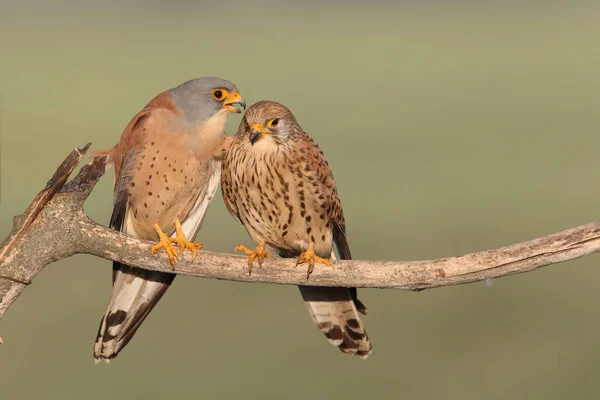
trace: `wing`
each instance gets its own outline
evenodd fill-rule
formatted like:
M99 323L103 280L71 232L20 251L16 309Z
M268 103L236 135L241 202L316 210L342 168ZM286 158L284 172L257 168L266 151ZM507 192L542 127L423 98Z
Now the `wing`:
M205 185L194 206L186 218L182 223L182 228L186 237L190 240L195 237L203 222L206 214L218 188L221 177L221 162L216 160L209 161L209 176L207 184Z
M315 141L307 134L304 141L300 141L302 148L296 152L303 155L306 166L304 173L313 175L314 181L320 183L319 190L320 195L316 198L322 203L318 205L326 209L327 213L328 222L331 226L333 239L341 260L348 260L352 259L351 253L346 234L346 225L343 210L337 189L334 177L328 162L323 152ZM363 314L367 314L367 308L357 297L357 288L349 288L352 297L359 312Z
M125 223L128 210L128 203L130 195L132 176L135 161L140 150L146 129L145 125L151 115L152 109L146 107L132 119L126 128L119 143L115 146L109 159L114 160L115 170L115 181L113 197L113 211L109 223L109 227L116 230L126 232ZM114 284L116 272L122 264L113 261L113 284ZM127 232L127 233L137 237L136 232Z
M358 312L366 314L366 308L363 303L358 300L356 288L329 288L301 286L300 290L312 320L329 341L345 353L357 355L362 358L367 358L373 349ZM326 223L331 227L333 240L340 254L341 259L351 259L351 255L345 232L345 222L342 208L332 172L324 154L315 141L307 135L305 140L301 141L302 148L296 150L296 154L303 154L305 166L302 172L309 182L319 186L316 195L317 207L326 210ZM335 254L332 249L331 258L335 260Z

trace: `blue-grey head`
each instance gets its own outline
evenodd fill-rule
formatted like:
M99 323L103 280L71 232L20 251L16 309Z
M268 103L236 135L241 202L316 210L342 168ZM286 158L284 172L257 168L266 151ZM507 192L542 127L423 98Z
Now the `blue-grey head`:
M246 103L239 93L235 85L227 80L215 77L202 77L185 82L169 91L171 99L188 123L192 123L196 125L203 125L207 123L209 119L217 114L241 113L246 107Z

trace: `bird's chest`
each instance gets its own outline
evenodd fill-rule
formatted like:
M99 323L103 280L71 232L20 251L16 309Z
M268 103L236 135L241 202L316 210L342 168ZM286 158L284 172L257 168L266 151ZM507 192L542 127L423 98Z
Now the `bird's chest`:
M152 238L154 234L152 226L156 223L166 232L172 231L175 219L179 218L183 219L190 211L207 177L207 165L183 146L176 142L163 146L157 146L158 142L150 139L141 147L137 165L133 166L134 170L132 180L135 184L130 191L131 195L129 204L133 221L136 226L136 230L141 234L146 233Z
M249 157L245 162L236 162L229 170L229 181L233 183L230 193L224 192L234 202L241 218L251 237L257 242L265 241L271 247L299 252L306 248L310 240L324 253L328 255L331 250L331 231L328 227L324 213L317 204L313 186L307 183L304 176L296 169L295 164L282 155Z

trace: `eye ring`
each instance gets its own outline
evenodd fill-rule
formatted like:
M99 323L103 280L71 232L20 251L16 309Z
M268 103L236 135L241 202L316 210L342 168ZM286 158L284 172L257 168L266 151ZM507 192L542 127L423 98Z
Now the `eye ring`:
M214 89L211 94L212 94L213 98L219 101L221 101L228 97L228 91L225 89L217 88L219 89Z
M277 126L279 122L279 119L275 118L277 119L272 119L267 122L267 126L270 128L273 128Z

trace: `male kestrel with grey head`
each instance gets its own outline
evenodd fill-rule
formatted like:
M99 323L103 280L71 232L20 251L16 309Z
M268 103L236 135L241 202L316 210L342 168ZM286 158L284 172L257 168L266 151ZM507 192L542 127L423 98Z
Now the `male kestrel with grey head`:
M307 279L313 269L316 261L330 266L329 258L334 258L333 245L335 244L342 259L352 259L346 236L345 221L333 176L325 156L315 141L303 131L290 110L277 102L263 101L250 106L243 118L236 135L223 159L221 180L224 201L228 209L237 221L244 225L250 236L259 246L253 251L241 245L237 247L249 255L250 268L255 258L261 263L268 255L265 246L285 258L298 258L298 263L308 263ZM366 358L372 352L372 347L358 312L366 314L366 308L357 298L356 288L339 288L300 286L300 291L313 321L330 342L344 352Z
M151 249L153 253L164 247L173 267L176 262L176 245L182 253L186 248L193 253L202 248L201 244L189 242L197 233L219 184L221 170L219 150L226 137L224 126L228 115L245 110L245 103L234 84L221 78L207 77L189 81L156 96L127 125L118 144L109 150L96 152L93 157L109 156L107 162L115 164L114 207L109 226L140 239L153 240L159 239L159 243ZM175 275L136 268L114 262L113 267L113 287L111 299L99 329L93 352L96 360L111 360L127 344L141 324L174 280Z

